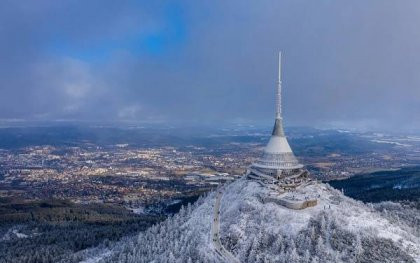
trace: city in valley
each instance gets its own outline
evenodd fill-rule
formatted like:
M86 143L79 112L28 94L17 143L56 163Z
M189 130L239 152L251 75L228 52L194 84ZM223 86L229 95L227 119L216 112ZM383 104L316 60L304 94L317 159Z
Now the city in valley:
M67 127L23 128L5 128L0 131L0 196L31 200L62 199L81 204L100 203L117 205L139 213L156 212L156 206L173 204L189 198L195 198L225 182L231 181L245 174L247 168L260 154L268 138L265 131L269 129L243 126L223 129L192 129L160 127L98 128L80 128L73 126ZM288 133L290 142L297 156L317 180L326 181L348 178L354 175L384 170L393 170L418 164L420 160L420 137L403 135L390 135L383 133L369 133L338 130L321 130L305 128L292 128ZM64 131L67 137L63 138L56 134Z

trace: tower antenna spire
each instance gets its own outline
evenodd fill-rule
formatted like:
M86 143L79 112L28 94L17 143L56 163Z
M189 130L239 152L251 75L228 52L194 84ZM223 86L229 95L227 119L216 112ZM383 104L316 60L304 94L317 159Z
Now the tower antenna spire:
M277 87L276 106L276 119L282 119L281 99L281 60L282 54L280 50L279 54L279 58L278 75Z

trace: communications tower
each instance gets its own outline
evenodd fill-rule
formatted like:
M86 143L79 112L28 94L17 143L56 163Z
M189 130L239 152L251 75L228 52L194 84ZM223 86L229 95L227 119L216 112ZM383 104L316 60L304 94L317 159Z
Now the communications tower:
M282 106L281 104L282 100L281 65L281 51L279 54L279 60L278 77L276 95L276 113L274 127L269 141L265 148L261 157L249 167L247 174L248 178L260 180L278 184L285 187L297 185L308 179L308 173L299 162L295 156L288 142L283 129Z

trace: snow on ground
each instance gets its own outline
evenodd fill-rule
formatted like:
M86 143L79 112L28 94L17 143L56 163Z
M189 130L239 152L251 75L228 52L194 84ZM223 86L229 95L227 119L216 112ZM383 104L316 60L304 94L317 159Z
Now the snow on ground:
M413 145L399 143L399 142L392 141L382 140L371 140L371 142L386 144L391 144L399 146L408 147L409 147Z
M112 254L112 251L108 249L102 251L96 255L92 257L88 257L88 258L82 261L79 262L81 263L97 263L104 259L108 257Z
M337 208L332 211L332 215L339 219L345 229L347 229L352 232L356 232L360 234L364 232L368 232L381 238L393 240L393 242L401 244L404 249L415 259L420 262L420 237L406 231L398 225L391 223L385 218L381 217L378 212L375 211L368 206L361 203L350 198L344 197L345 201L340 204Z
M145 207L141 206L140 206L136 208L132 208L130 209L134 212L132 213L138 214L140 215L145 214Z
M19 232L20 228L19 226L14 226L8 230L0 239L0 241L7 241L12 239L13 238L25 238L30 237L27 235Z
M295 192L297 196L301 192L305 192L309 196L318 198L318 206L307 208L303 210L292 210L274 203L262 203L258 196L268 195L270 191L265 187L255 182L243 180L231 185L227 188L222 201L222 222L224 226L237 226L239 222L243 224L248 224L250 228L260 228L264 224L265 229L270 229L276 233L280 233L287 236L296 236L302 229L306 227L310 219L316 215L332 206L331 210L336 206L333 201L336 201L331 196L325 185L312 185Z
M304 187L288 195L295 195L317 197L319 205L301 210L292 210L274 203L263 203L259 197L270 194L272 190L256 182L241 178L223 188L223 194L220 207L220 234L223 245L237 258L242 262L376 262L420 262L420 238L418 234L410 233L410 226L391 222L371 206L344 196L342 193L325 184L318 183ZM99 262L220 262L211 241L211 228L216 194L213 192L193 206L182 210L178 214L140 234L137 239L126 243L114 250L113 254Z
M325 212L338 221L341 228L350 232L362 235L368 233L379 238L389 239L398 244L417 261L420 262L420 237L408 232L397 225L390 222L369 206L345 196L340 192L325 184L315 184L296 191L296 195L305 193L309 196L318 196L318 205L314 207L310 207L303 210L292 210L273 203L262 203L258 197L269 193L268 189L258 183L246 180L240 180L228 186L222 200L221 210L222 212L220 220L221 224L221 234L225 233L225 237L230 235L239 236L242 240L242 244L246 243L246 238L261 230L278 235L296 237L298 233L307 227L311 219L315 218L321 213Z

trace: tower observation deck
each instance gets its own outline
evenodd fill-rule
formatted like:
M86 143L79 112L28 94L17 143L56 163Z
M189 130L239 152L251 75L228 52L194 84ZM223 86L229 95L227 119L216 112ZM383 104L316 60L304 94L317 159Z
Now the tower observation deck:
M249 167L247 174L248 178L266 181L273 183L275 182L279 184L292 184L303 182L308 177L308 173L299 162L295 156L286 138L283 127L282 108L281 104L282 100L281 95L282 90L281 81L281 53L279 53L279 66L276 96L276 114L274 126L271 137L260 158Z

